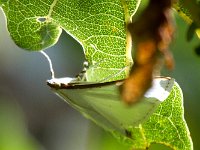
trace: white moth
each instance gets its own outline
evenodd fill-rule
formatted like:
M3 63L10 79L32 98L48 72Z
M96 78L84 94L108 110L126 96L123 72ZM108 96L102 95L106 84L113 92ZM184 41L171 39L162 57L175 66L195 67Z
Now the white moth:
M55 78L53 69L52 64L50 59L46 53L40 52L45 56L49 62L50 66L50 70L52 75L52 79L48 80L47 83L52 89L55 93L70 105L81 113L86 117L90 119L105 129L112 132L116 130L120 131L122 134L126 134L129 127L137 126L142 123L154 112L161 102L168 98L174 84L174 79L169 77L157 77L153 80L152 87L147 91L142 99L133 105L128 106L122 101L121 96L119 90L119 85L123 84L123 80L109 82L93 83L86 82L78 80L78 78L72 78L68 77L64 78Z
M122 100L119 91L119 85L123 84L123 81L115 81L111 82L99 83L76 82L74 78L68 78L52 79L47 81L47 83L57 95L67 102L70 105L80 112L85 116L104 128L105 129L111 131L117 130L123 133L131 126L137 126L142 123L154 112L158 105L168 97L172 88L174 84L174 79L167 77L158 77L153 80L153 85L146 93L142 100L135 104L131 106L127 106Z

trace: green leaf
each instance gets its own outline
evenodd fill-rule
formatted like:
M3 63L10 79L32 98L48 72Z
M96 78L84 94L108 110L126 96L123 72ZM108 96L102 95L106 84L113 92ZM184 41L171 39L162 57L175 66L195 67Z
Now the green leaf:
M50 47L56 43L63 29L70 34L83 45L85 56L89 63L89 68L86 73L86 79L90 82L100 82L113 81L125 78L129 72L129 68L132 63L129 47L129 43L126 31L126 24L130 17L136 10L141 0L73 0L75 1L69 0L35 0L31 1L23 0L18 1L14 0L0 0L0 4L4 11L7 18L7 25L11 36L17 45L25 49L32 51L41 50ZM131 125L127 130L125 136L119 132L113 132L117 137L124 140L135 148L146 148L153 142L162 143L169 145L175 149L179 150L188 150L192 149L192 145L188 130L185 123L183 116L182 95L179 87L175 85L170 97L160 105L154 114L144 123L136 127ZM83 108L77 105L77 108L89 110L87 104L83 103ZM93 118L94 120L99 118Z
M198 31L196 30L199 30L200 26L200 3L198 1L194 0L179 0L174 6L174 7L180 16L189 24L190 24L190 26L188 30L187 36L188 42L191 39L194 33L194 31L196 31L198 35Z
M186 124L184 117L183 101L183 97L181 89L177 83L176 82L168 98L162 103L161 104L153 114L146 122L142 124L137 127L130 127L129 131L131 134L131 140L126 138L124 140L128 140L134 149L135 148L146 149L146 147L148 147L153 143L160 143L168 146L175 150L192 150L193 148L193 144L190 135L189 130ZM125 137L121 137L122 140ZM125 142L128 143L127 141Z
M60 35L62 30L61 29L57 24L53 22L49 16L51 12L51 8L49 7L55 4L50 1L35 1L29 2L24 0L22 1L18 1L13 0L9 1L0 1L0 3L2 7L7 18L7 23L8 31L9 31L12 38L19 47L30 50L40 50L48 47L51 46L57 42L58 38ZM42 18L46 18L46 20L44 21L40 21L41 16Z
M194 21L200 28L200 15L199 17L200 9L200 3L196 0L180 0L177 2L178 3L174 5L174 7L180 15L181 16L189 23L192 23Z
M22 0L18 1L12 0L10 1L0 0L0 3L4 11L7 18L7 26L11 36L18 46L28 50L41 50L50 47L56 43L61 33L61 28L69 33L83 45L86 58L90 66L93 66L92 69L87 71L87 81L98 81L106 78L106 76L116 74L123 68L126 68L121 72L119 73L117 79L121 79L126 77L128 72L128 65L130 67L131 59L126 49L126 29L125 25L130 15L136 11L139 4L140 0L128 0L130 1L122 0L81 0L83 1L77 0L72 1L70 0L38 0L30 1ZM109 80L116 80L116 78L109 78Z
M180 16L189 24L190 24L190 26L187 32L187 40L189 41L193 38L195 31L196 33L198 38L200 39L200 9L200 5L199 1L195 0L179 0L174 6L174 7L177 11ZM195 49L195 51L197 54L198 55L197 49Z

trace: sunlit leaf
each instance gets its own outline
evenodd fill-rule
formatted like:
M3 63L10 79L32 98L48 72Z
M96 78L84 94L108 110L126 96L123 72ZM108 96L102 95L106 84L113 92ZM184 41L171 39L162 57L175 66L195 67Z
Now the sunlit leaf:
M87 71L87 81L98 81L106 78L106 76L117 74L122 68L126 68L117 75L117 79L122 79L126 77L128 73L131 61L130 56L126 49L126 22L133 13L137 10L140 0L88 0L47 0L35 0L31 1L21 0L20 1L12 0L8 1L0 0L1 7L2 7L7 18L7 24L8 30L12 38L18 46L31 51L40 50L50 47L56 43L63 29L70 34L83 45L86 58L92 68ZM116 80L116 78L109 78L109 80Z
M114 84L117 80L124 79L128 75L132 62L128 36L127 37L126 25L130 18L137 9L140 0L81 0L47 0L35 0L31 1L21 0L0 0L0 4L7 18L7 24L9 33L17 45L25 49L34 51L48 48L56 43L63 29L73 36L77 40L82 44L86 58L89 63L89 67L85 75L87 82L83 82L84 87L91 83L98 84L102 82L106 83L111 80ZM79 104L71 104L72 99L68 100L69 93L63 95L64 99L74 107L98 124L100 124L105 128L110 130L114 135L130 144L135 148L146 148L153 142L163 143L169 145L175 149L192 149L191 140L183 117L182 94L176 83L169 97L169 98L159 105L155 103L158 108L155 113L149 110L138 108L136 118L133 118L128 113L122 114L117 108L122 109L124 113L129 109L134 110L134 107L128 109L120 100L116 84L108 86L108 89L115 90L107 94L101 92L107 92L104 87L92 88L96 92L93 96L96 100L87 99L87 101L79 101L79 98L83 99L82 95L86 95L84 90L78 96L76 88L73 100ZM116 106L110 111L109 102L101 100L110 98L118 100ZM102 118L106 114L110 122L117 122L116 126L109 123ZM127 129L118 133L121 121ZM134 119L138 120L129 127L127 127ZM143 124L139 124L138 118L142 118ZM62 86L59 81L55 88ZM94 108L98 110L98 115L94 112ZM87 114L95 114L91 118ZM56 92L61 96L60 89ZM93 109L88 108L92 103ZM112 101L111 105L116 105ZM153 113L151 117L148 118L151 113ZM146 102L141 101L142 105ZM64 93L69 91L65 89ZM149 114L144 113L149 111ZM114 115L116 117L110 117Z
M170 147L171 148L175 150L193 150L193 144L190 135L189 131L184 118L183 99L182 91L177 83L175 83L169 96L157 109L150 118L146 122L142 124L137 127L129 129L130 133L134 133L132 135L132 140L134 141L129 140L129 141L133 147L144 149L150 146L150 144L155 143L160 143ZM141 140L136 140L136 139L140 139Z

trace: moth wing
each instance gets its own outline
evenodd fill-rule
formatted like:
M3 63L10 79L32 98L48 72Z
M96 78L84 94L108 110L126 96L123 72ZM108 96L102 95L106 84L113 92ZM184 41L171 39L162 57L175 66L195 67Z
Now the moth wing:
M113 131L113 129L119 130L124 133L124 130L131 126L136 126L145 121L155 110L160 103L169 96L171 90L174 83L174 79L164 78L157 78L154 79L152 88L146 93L142 100L132 106L128 106L121 100L119 92L118 86L115 81L114 83L109 85L103 85L99 84L98 86L94 87L89 86L93 84L88 84L82 85L83 87L77 86L77 82L72 89L54 89L55 93L63 99L70 105L80 112L85 116L93 121L107 130Z

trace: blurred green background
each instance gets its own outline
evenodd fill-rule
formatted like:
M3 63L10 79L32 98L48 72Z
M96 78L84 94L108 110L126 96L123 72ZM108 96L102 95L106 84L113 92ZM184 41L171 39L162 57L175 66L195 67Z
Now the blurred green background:
M84 118L67 104L52 93L46 84L46 80L50 78L50 75L48 63L44 56L37 52L27 52L17 47L9 36L6 26L5 19L1 10L0 12L0 97L0 150L112 150L127 150L126 146L113 139L111 135L105 132L89 121ZM190 44L186 40L186 32L188 27L183 20L177 17L177 30L174 42L171 47L176 63L175 69L171 72L163 70L163 75L174 77L183 89L185 112L185 117L189 127L194 144L194 150L200 149L199 139L200 131L200 112L198 107L200 106L200 57L196 56L193 49L199 42L196 36ZM80 44L63 31L63 32L57 44L46 51L53 61L53 66L57 77L64 77L66 76L73 77L81 71L84 58L83 50ZM154 145L152 149L166 149Z

